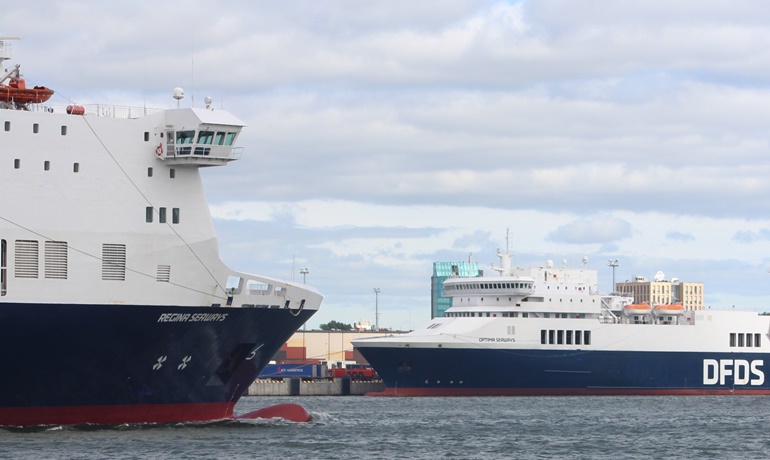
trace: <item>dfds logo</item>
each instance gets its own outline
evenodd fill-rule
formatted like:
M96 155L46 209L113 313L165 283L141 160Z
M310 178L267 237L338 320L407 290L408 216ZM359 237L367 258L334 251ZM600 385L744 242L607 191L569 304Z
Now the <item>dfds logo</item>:
M764 372L760 369L763 365L763 360L754 360L750 362L746 360L742 360L722 359L718 360L712 359L703 359L703 385L725 385L726 377L731 376L733 385L747 385L758 386L763 384L765 379Z

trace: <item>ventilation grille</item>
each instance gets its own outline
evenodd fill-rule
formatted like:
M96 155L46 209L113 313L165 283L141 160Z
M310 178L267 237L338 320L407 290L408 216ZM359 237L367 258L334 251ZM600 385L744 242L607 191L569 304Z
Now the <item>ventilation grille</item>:
M39 255L38 242L31 240L15 240L15 278L38 278Z
M44 246L45 260L45 269L44 274L46 279L67 279L68 253L67 242L51 241L46 241Z
M156 280L158 282L166 282L166 283L170 282L170 273L171 269L170 265L158 265L157 269Z
M126 246L123 244L103 244L102 253L102 279L106 280L125 281L126 265Z

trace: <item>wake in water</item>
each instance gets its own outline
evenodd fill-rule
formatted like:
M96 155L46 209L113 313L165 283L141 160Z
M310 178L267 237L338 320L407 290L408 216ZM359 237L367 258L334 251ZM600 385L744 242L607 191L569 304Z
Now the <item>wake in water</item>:
M310 422L295 422L279 418L235 419L237 418L200 422L147 423L123 424L108 425L102 424L52 425L24 426L0 426L0 431L19 433L32 433L60 431L84 432L99 431L120 431L166 429L183 429L194 428L198 429L219 428L247 429L252 428L266 428L322 424L334 418L330 414L309 411Z

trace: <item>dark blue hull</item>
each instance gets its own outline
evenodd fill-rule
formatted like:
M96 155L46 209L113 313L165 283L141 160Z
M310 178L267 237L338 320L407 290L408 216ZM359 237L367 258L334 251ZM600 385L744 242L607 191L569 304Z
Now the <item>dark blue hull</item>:
M295 316L288 309L82 305L0 304L0 425L193 421L232 417L233 406L263 368L285 342L315 311L302 311Z
M358 344L357 348L378 373L387 387L385 395L572 395L597 394L770 394L770 355L763 353L715 353L626 351L461 349L445 348L402 348L368 347Z

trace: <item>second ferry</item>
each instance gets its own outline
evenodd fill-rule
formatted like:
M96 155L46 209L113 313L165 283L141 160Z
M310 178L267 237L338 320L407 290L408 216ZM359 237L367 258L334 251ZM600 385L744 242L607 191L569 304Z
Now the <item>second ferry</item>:
M497 251L501 261L497 276L451 277L444 282L445 296L451 297L452 305L443 317L435 318L423 328L404 335L355 340L353 344L376 370L387 386L382 395L400 396L557 395L715 395L719 394L770 395L770 317L756 312L685 310L680 303L656 305L638 302L626 294L613 293L605 295L598 291L596 271L583 268L555 268L551 262L542 267L512 268L510 253Z

